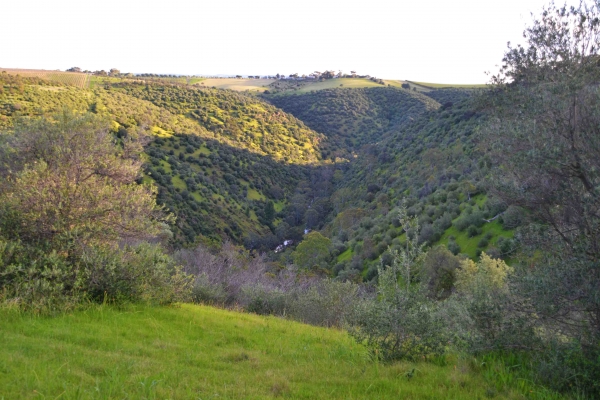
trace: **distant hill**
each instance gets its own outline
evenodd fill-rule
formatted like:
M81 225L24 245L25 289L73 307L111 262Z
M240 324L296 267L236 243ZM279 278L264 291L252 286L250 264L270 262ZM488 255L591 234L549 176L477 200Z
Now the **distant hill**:
M375 87L350 89L346 88L326 89L296 94L264 96L273 104L303 121L311 128L327 136L328 140L324 148L323 156L333 158L348 158L364 144L374 143L380 140L386 132L409 122L425 112L436 109L441 105L431 98L422 94L408 90L382 86L375 83ZM357 79L347 79L351 81L360 81Z
M486 84L451 84L437 83L417 82L408 80L407 83L431 90L440 89L450 89L448 88L457 89L481 89L486 87Z
M238 91L245 91L264 92L273 81L272 79L249 79L227 78L207 78L195 84L198 86L210 88L227 89Z
M337 264L334 270L337 274L360 275L367 279L374 277L380 256L386 257L387 248L398 248L404 240L394 209L404 200L409 214L419 216L421 227L421 241L432 245L445 243L451 251L475 258L483 251L498 257L509 257L514 247L512 242L514 219L502 218L506 206L485 194L485 180L488 174L489 161L478 147L477 131L483 116L476 112L469 100L465 99L459 103L428 112L411 122L389 131L381 141L363 147L361 152L344 170L344 175L331 198L334 217L324 230L334 241L338 250Z

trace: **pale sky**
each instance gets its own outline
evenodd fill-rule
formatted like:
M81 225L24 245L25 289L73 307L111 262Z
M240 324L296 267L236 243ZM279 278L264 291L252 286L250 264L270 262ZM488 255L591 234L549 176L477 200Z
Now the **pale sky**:
M158 1L106 0L102 1L42 0L12 0L0 6L2 21L0 25L0 68L64 69L76 66L91 70L117 68L124 72L145 72L198 75L232 74L253 75L304 73L328 70L356 71L381 78L446 83L484 83L488 81L485 71L496 72L508 41L519 43L523 29L532 21L530 13L538 14L550 0L387 0L350 1L308 0L295 2L268 0L180 0Z

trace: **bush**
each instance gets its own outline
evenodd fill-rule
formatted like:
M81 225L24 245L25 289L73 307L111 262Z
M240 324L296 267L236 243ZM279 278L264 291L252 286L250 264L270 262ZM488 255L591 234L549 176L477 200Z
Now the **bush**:
M224 287L219 284L212 283L206 273L201 273L194 279L191 296L191 300L196 303L211 305L223 305L227 302L228 295Z
M510 206L504 213L502 216L502 222L505 229L514 229L522 225L525 220L525 214L520 207Z
M455 241L451 240L450 240L447 245L448 250L454 255L458 255L460 253L461 249L460 247Z
M484 238L481 238L477 245L480 248L484 248L489 244L489 240L487 238L483 237Z
M517 245L514 239L511 239L500 236L497 240L496 245L502 257L507 257L514 253L517 249Z
M584 393L590 398L600 398L600 382L598 378L600 375L600 351L599 347L584 349L581 343L575 342L568 343L554 342L542 353L538 353L537 362L537 374L540 381L552 388L563 392L574 391Z
M350 282L342 282L327 279L316 282L318 283L311 285L306 291L301 291L288 300L288 305L287 312L290 317L297 320L314 325L325 326L336 326L341 327L353 308L353 306L359 298L359 286Z
M362 300L355 308L349 319L350 326L349 333L360 343L365 342L374 354L388 361L402 359L415 360L443 354L450 338L445 328L446 324L435 302L428 300L423 291L419 290L413 290L405 291L399 290L392 297L382 296L379 300L374 298ZM380 283L382 278L380 274Z
M423 281L427 286L428 294L429 298L442 299L448 298L454 289L455 275L455 271L459 268L460 264L459 258L452 254L448 249L443 246L437 246L428 251L423 264Z
M478 211L477 211L461 217L454 223L455 227L460 231L464 231L466 229L471 226L478 228L482 226L485 221L483 219L483 213Z
M242 288L240 299L246 311L262 315L285 315L286 307L286 294L279 290L258 285L249 285Z
M481 233L481 229L474 225L470 225L467 230L467 234L469 237L473 237L478 235Z
M187 301L191 298L192 278L176 267L172 259L158 246L145 243L135 246L126 246L122 249L115 249L104 247L88 247L80 258L72 258L54 251L48 252L14 243L0 241L0 281L0 285L4 291L5 301L16 303L22 308L44 313L69 310L86 301L99 302L137 302L141 301L162 304L180 301Z

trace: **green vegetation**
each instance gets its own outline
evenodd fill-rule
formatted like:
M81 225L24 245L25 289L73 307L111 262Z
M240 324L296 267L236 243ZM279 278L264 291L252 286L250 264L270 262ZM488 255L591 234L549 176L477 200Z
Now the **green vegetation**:
M166 224L170 219L156 203L152 188L134 183L142 167L139 158L141 147L135 136L123 137L120 144L115 144L107 121L93 114L76 115L67 110L50 118L24 120L17 123L14 134L0 137L1 170L0 189L0 275L1 299L37 312L51 312L72 308L85 301L100 302L108 300L151 301L166 303L181 298L176 292L185 290L187 277L181 275L160 246L147 243L170 233ZM181 286L173 282L181 278Z
M262 237L268 237L264 245L268 249L274 248L278 240L271 232L271 227L260 218L266 200L278 203L281 212L298 183L308 178L309 170L294 164L317 163L320 156L318 149L321 136L305 126L299 121L262 100L232 92L212 89L197 89L155 84L125 84L113 77L102 77L104 84L92 90L84 90L69 86L61 86L34 78L22 78L7 74L0 74L0 129L11 129L18 116L47 115L64 107L78 111L91 111L112 120L111 132L121 138L141 131L145 137L156 138L146 148L145 180L152 178L159 186L158 201L177 217L175 225L173 243L178 246L202 237L219 242L227 237L241 244L246 238L255 237L252 242L263 248ZM301 218L291 223L292 228L302 222ZM279 234L287 235L285 229Z
M339 158L351 159L351 152L356 152L362 145L377 142L389 131L394 130L416 118L428 110L434 110L440 106L437 102L426 96L414 92L393 88L385 88L375 84L378 88L358 89L345 89L337 88L296 95L278 96L269 96L269 100L278 107L292 114L303 121L314 130L323 134L327 137L327 141L322 147L323 158L330 158L334 161Z
M2 73L0 81L0 313L22 333L30 320L35 329L57 321L100 319L102 338L90 336L94 329L72 329L69 336L84 356L74 358L75 369L66 368L54 335L64 342L64 326L41 334L45 341L16 342L6 359L0 358L0 382L15 371L24 377L18 388L61 396L72 389L85 398L93 381L94 396L138 395L162 397L209 393L223 396L364 397L439 397L440 390L453 397L558 397L544 389L538 390L536 381L577 398L597 398L600 393L600 304L598 298L600 246L600 111L598 52L600 45L600 2L568 9L550 5L525 33L527 47L510 48L490 88L436 87L401 81L386 84L382 79L328 71L274 80L261 96L191 85L190 77L147 75L140 77L122 75L118 70L96 71L92 89ZM356 341L351 343L338 331L313 331L304 326L183 306L183 310L155 309L151 313L169 320L169 327L155 318L128 330L137 341L115 342L126 335L101 317L123 324L117 312L147 315L146 303L172 304L177 301L192 301L346 330ZM42 388L38 365L26 364L37 349L53 346L56 363L47 375ZM120 370L101 357L107 348L112 352L122 343L128 367ZM461 378L447 378L449 363L462 365L477 389ZM409 386L421 374L436 385ZM66 312L73 313L52 319L32 315ZM200 343L211 347L204 353L189 352ZM114 303L117 308L94 308L93 303ZM441 379L426 375L437 364ZM174 365L161 373L151 365ZM332 86L347 81L362 88ZM417 362L402 374L395 368ZM276 326L277 340L264 326ZM333 343L337 351L324 350L325 342ZM90 350L100 354L101 370ZM398 382L399 375L406 377L406 388ZM188 314L181 322L172 313ZM219 321L235 320L236 328ZM289 329L295 340L280 334Z
M400 397L454 399L468 399L496 395L506 398L521 398L529 387L534 391L527 394L529 398L553 398L543 389L526 384L517 389L516 377L499 363L457 358L450 358L441 364L402 362L386 365L372 361L365 348L356 344L343 331L312 327L271 317L262 317L205 307L184 305L179 308L113 307L102 306L53 318L37 317L1 309L0 334L4 344L0 357L0 396L6 398L49 397L80 398L203 398L207 397L232 398L296 398L329 399L365 398L396 399Z
M150 102L161 109L169 111L172 115L184 117L188 120L196 122L208 131L211 136L220 140L226 140L229 145L240 148L244 148L262 155L268 155L279 161L297 164L316 163L320 157L317 148L322 137L291 115L279 112L271 105L259 99L231 91L189 88L185 86L125 83L110 85L111 91L123 92L130 96Z

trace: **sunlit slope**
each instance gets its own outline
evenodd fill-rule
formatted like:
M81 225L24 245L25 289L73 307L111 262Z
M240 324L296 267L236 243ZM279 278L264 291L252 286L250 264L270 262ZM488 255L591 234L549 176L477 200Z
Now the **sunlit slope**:
M15 116L39 115L49 112L55 112L65 107L81 111L89 111L105 114L125 129L141 127L147 129L152 126L174 133L191 133L258 154L271 157L280 162L299 164L315 163L320 159L319 144L323 137L309 128L292 116L282 112L264 101L233 92L210 89L190 89L178 86L151 84L125 84L118 88L107 83L90 90L81 89L71 86L54 86L48 81L15 77L7 74L0 74L0 113L4 116L0 122L0 129L10 127Z
M186 399L197 398L250 399L288 398L295 399L462 399L485 398L486 393L497 393L506 398L521 398L509 388L502 388L499 394L493 383L487 381L464 362L454 361L443 367L428 363L400 363L385 365L372 361L364 348L356 344L342 331L313 327L272 317L262 317L200 306L184 305L179 308L153 308L135 307L121 308L101 307L51 318L16 314L0 309L0 336L3 346L0 356L0 398L83 398L88 399L157 398Z
M217 139L227 139L231 145L264 155L268 155L281 162L298 164L315 163L321 158L318 148L323 136L310 129L296 118L277 109L270 104L258 98L226 90L188 88L183 86L130 84L125 83L112 86L110 89L151 103L178 116L194 121L210 132Z
M211 89L181 89L155 85L131 85L132 89L147 91L155 104L137 93L105 84L88 90L67 86L59 86L47 81L4 76L1 80L3 91L0 95L0 129L9 131L18 116L35 116L59 111L65 107L83 112L88 111L107 116L117 137L141 133L152 139L146 148L145 182L155 181L159 186L158 201L177 217L174 228L176 244L194 242L201 236L218 241L229 238L240 244L247 236L256 235L261 236L271 232L269 226L279 223L277 216L261 218L267 202L272 200L277 210L281 210L298 182L304 179L305 172L301 165L317 163L320 157L318 147L321 136L290 115L259 99L247 97L234 92Z

